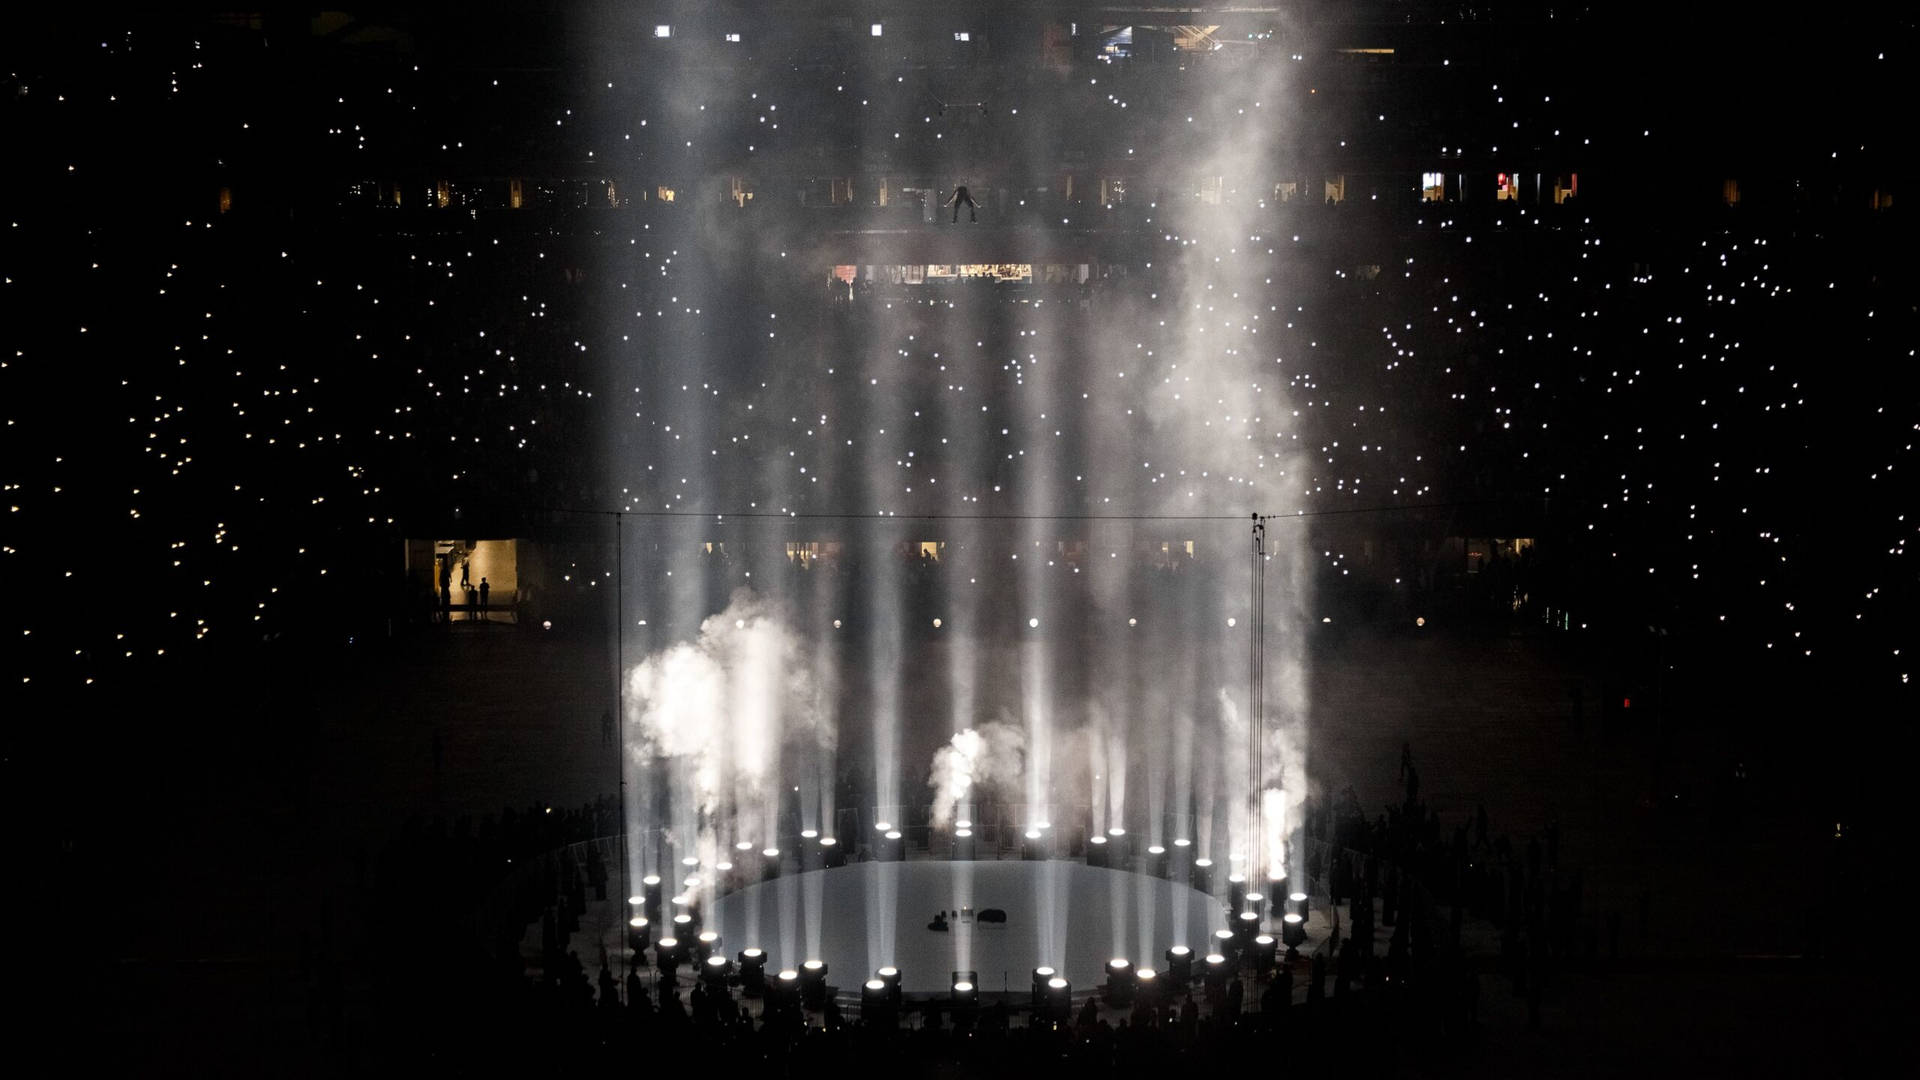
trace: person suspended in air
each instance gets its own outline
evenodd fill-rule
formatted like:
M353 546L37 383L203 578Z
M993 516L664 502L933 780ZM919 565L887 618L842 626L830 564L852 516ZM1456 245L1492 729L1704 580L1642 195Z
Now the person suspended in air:
M946 205L953 207L952 223L957 223L959 207L963 204L969 209L970 222L977 223L976 204L965 185L958 185Z

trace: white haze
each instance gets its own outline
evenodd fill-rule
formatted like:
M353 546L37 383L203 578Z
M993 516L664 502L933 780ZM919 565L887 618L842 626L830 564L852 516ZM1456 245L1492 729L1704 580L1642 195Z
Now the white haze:
M1019 790L1025 770L1026 736L1022 726L1003 719L960 731L935 752L929 782L933 789L932 823L937 827L945 827L953 821L958 807L973 798L973 791L984 786L1010 791Z

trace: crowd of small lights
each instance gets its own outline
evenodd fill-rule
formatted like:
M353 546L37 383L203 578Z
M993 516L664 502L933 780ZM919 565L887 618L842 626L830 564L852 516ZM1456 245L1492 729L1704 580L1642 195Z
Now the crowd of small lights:
M1557 584L1567 597L1630 596L1643 624L1784 664L1843 651L1877 679L1907 685L1914 439L1912 303L1882 286L1842 237L1781 220L1700 213L1691 234L1627 243L1634 226L1578 204L1428 203L1364 264L1341 241L1355 208L1228 191L1268 212L1271 227L1228 237L1209 229L1207 200L1176 187L1103 204L1036 187L994 208L1033 228L1126 228L1157 238L1125 277L1090 292L833 293L818 255L779 251L729 263L704 246L685 178L697 162L743 162L881 138L903 155L1032 142L1057 135L1060 116L1108 111L1138 134L1142 158L1180 154L1194 126L1261 124L1281 109L1318 151L1424 139L1419 119L1340 113L1307 75L1289 86L1297 101L1159 101L1115 64L1048 97L956 107L895 88L914 78L884 65L733 82L604 79L564 88L515 71L438 72L410 62L339 78L290 121L245 98L267 63L243 41L127 35L102 40L87 62L10 79L36 192L6 215L4 409L5 575L31 602L8 605L17 682L89 686L123 668L227 641L269 641L328 605L380 595L392 582L340 557L520 504L667 513L903 516L1025 513L1042 478L1067 514L1269 511L1337 522L1339 513L1504 501L1544 512L1562 533ZM456 183L443 208L432 186L313 180L290 224L263 224L245 203L264 186L310 183L264 164L289 148L319 178L432 145L447 174L520 150L647 175L644 185L527 181L525 218ZM1596 144L1557 113L1554 94L1476 87L1487 130L1526 140L1532 157ZM173 146L185 175L213 180L142 192L115 134ZM1359 567L1351 536L1327 525L1323 572L1343 577ZM799 196L763 187L737 214L804 214ZM1488 146L1432 146L1434 165L1501 152ZM1161 420L1208 437L1155 442ZM604 581L612 568L574 566L566 580ZM231 174L236 205L225 214L212 193ZM1348 189L1344 203L1414 195ZM1568 630L1589 625L1577 598Z

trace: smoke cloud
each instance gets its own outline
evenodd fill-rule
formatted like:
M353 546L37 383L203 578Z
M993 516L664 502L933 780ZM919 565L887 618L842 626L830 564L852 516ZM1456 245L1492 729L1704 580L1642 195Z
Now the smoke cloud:
M952 823L960 803L971 798L974 790L983 786L1018 791L1025 771L1026 735L1022 727L1006 719L957 732L948 743L935 752L929 781L934 791L932 822L938 828Z
M826 706L831 699L816 686L811 655L775 603L742 588L725 610L704 620L696 638L651 655L628 671L625 699L629 754L636 765L663 758L672 772L691 779L692 809L708 819L730 805L733 819L744 823L771 822L780 788L775 782L784 750L802 747L831 752L837 739L834 719ZM676 825L688 825L676 806Z

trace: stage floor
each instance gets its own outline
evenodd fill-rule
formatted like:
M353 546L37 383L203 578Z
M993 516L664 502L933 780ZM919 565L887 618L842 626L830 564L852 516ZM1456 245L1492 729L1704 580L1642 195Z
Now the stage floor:
M750 944L769 949L774 971L814 957L827 961L832 985L854 990L881 965L900 967L903 991L947 992L954 971L975 971L982 992L1027 990L1032 969L1043 964L1060 968L1079 991L1102 981L1107 960L1122 955L1141 965L1163 970L1165 950L1182 943L1204 956L1208 937L1226 923L1224 902L1183 884L1139 874L1056 860L864 862L833 869L791 874L747 887L714 901L707 928L719 930L729 957ZM977 914L990 908L1005 912L1005 922L982 921ZM938 911L949 912L947 931L928 928Z

